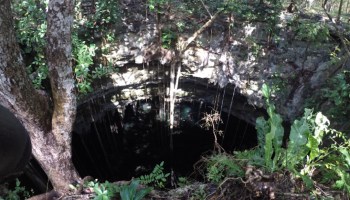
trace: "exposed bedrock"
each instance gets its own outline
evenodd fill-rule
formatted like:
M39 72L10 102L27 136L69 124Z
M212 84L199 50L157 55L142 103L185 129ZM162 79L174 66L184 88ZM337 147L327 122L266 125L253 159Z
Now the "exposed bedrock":
M304 108L305 99L311 96L320 89L327 79L343 67L332 67L329 54L336 45L331 43L311 44L304 41L299 41L289 35L294 34L285 26L289 18L288 14L281 14L280 29L278 36L279 40L267 42L268 35L265 23L258 22L253 24L243 23L229 34L225 28L226 24L214 24L212 30L204 33L185 51L182 61L182 71L179 88L180 90L188 88L199 87L198 85L204 85L215 91L218 85L221 89L226 88L232 91L235 87L237 93L245 97L250 105L258 108L265 106L260 90L263 83L267 83L277 91L274 97L277 108L286 120L291 120L300 115ZM120 72L111 76L112 81L108 87L125 86L143 83L156 83L169 79L170 63L173 57L173 51L156 46L157 36L156 24L150 19L146 22L139 24L137 30L128 28L128 23L124 28L125 32L118 34L119 42L111 47L111 53L103 55L108 61L120 67ZM197 98L204 98L198 89L198 94L192 93ZM138 14L139 21L145 21L143 14ZM130 67L126 70L125 66ZM185 37L189 35L184 33Z

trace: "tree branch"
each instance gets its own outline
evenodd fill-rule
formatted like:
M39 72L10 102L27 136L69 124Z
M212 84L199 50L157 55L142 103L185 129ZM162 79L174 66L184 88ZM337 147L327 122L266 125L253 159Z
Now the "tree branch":
M346 52L347 52L347 57L350 57L350 51L347 45L348 41L346 38L345 39L342 33L339 29L337 25L333 22L332 17L327 11L324 5L323 9L325 13L328 17L329 18L332 25L335 29L336 32L335 33L339 38L341 41L341 42L344 47Z
M189 44L193 42L198 36L199 35L207 28L211 25L212 25L214 21L219 15L219 13L223 10L219 10L211 17L212 18L208 21L199 29L189 38L184 43L179 45L179 49L177 50L181 53L179 55L181 56L183 52L187 49Z
M204 4L203 0L201 0L201 2L203 6L206 10L210 16L211 17L213 17L209 10L208 11L208 7Z

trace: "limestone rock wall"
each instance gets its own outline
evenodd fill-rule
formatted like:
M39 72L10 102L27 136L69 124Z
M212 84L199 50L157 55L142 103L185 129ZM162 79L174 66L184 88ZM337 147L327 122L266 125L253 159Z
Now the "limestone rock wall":
M335 71L329 68L330 54L336 44L331 41L318 44L297 40L295 31L287 25L294 19L295 14L282 12L277 27L276 35L270 35L267 22L259 22L249 23L241 21L230 22L227 15L222 14L213 25L196 39L185 52L182 62L184 68L181 79L199 78L218 85L222 88L226 87L235 88L237 92L246 97L250 104L261 108L264 104L260 90L263 83L273 84L273 87L276 91L274 98L279 112L287 119L293 119L302 112L305 98L310 96L314 91L319 89L327 78ZM156 14L150 12L144 2L137 0L124 0L121 5L123 23L115 25L116 35L118 40L110 49L110 53L103 55L112 63L120 67L132 64L147 66L152 66L156 62L160 62L164 77L169 75L170 63L173 57L173 52L168 49L161 48L159 44L160 31L172 25L176 21L168 21L172 18L158 19ZM193 34L195 30L176 34L180 38L187 38ZM155 69L141 73L144 78L149 71L154 74L159 72ZM130 83L139 81L139 79L129 78ZM121 84L114 77L115 85ZM112 75L116 77L121 75Z

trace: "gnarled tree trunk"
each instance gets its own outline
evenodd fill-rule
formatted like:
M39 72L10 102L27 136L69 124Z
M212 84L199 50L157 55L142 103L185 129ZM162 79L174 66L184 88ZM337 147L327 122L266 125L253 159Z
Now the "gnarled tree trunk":
M47 55L53 98L53 109L49 105L49 98L39 94L34 88L29 77L26 73L19 47L15 37L10 0L0 0L0 103L12 111L23 124L30 136L33 148L32 153L48 176L56 191L63 193L68 191L69 183L80 180L71 159L71 129L74 122L76 110L76 100L74 90L74 79L71 66L71 32L73 5L72 0L50 0L48 12L48 31L47 36L48 40Z

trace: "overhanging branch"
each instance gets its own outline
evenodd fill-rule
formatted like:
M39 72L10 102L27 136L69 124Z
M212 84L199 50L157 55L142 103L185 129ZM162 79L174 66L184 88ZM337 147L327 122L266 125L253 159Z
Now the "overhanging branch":
M213 15L209 21L208 21L200 28L189 38L181 45L180 43L178 51L180 52L179 55L183 55L181 54L188 48L189 44L193 42L205 29L212 25L215 20L219 15L219 14L222 10L223 9L219 10Z

